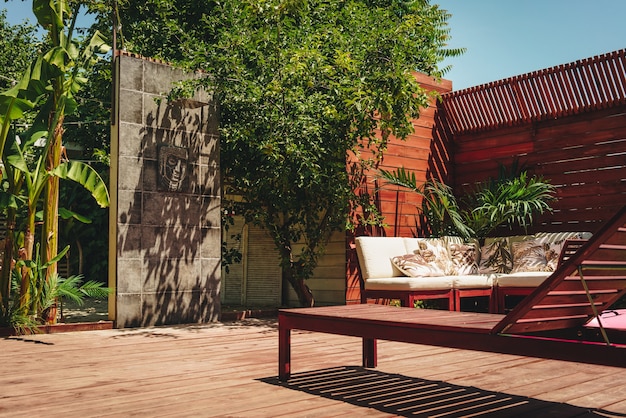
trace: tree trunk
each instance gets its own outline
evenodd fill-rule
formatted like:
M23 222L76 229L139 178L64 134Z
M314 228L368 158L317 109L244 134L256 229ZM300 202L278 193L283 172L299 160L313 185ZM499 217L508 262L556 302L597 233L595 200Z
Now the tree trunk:
M9 208L7 211L7 232L4 244L4 251L2 257L2 264L0 272L0 296L2 307L4 313L8 312L11 293L11 272L13 268L14 258L13 248L14 244L14 236L16 212L16 209Z
M301 261L295 260L292 250L292 244L289 240L289 229L286 225L281 229L284 233L282 236L274 237L275 242L282 243L278 247L281 257L283 292L282 299L282 304L288 306L288 293L284 283L289 284L295 292L302 307L310 307L314 306L314 298L312 292L305 282L305 276L304 272L309 270L304 269Z
M24 234L24 246L19 250L18 257L21 260L33 260L35 236L34 235L36 215L36 203L29 202L27 218L27 225ZM22 265L20 271L21 278L20 295L20 309L24 314L28 314L31 309L32 311L32 293L37 289L30 289L30 268L25 265Z
M58 311L57 303L55 302L54 304L47 308L42 311L42 319L44 320L47 325L52 325L57 323Z
M44 199L43 222L43 231L41 239L42 249L42 262L45 263L54 258L58 252L58 222L59 190L59 178L54 176L47 177L46 192ZM62 145L62 134L63 130L62 126L63 118L61 117L55 130L53 141L48 151L46 166L47 170L52 170L60 164ZM46 280L53 274L57 272L56 262L46 269Z
M292 288L295 292L298 298L301 307L314 307L314 297L312 292L306 284L305 280L300 277L296 277L293 271L293 268L283 268L283 283L288 283ZM284 298L283 303L286 305L288 301L286 297L282 297Z
M31 294L32 290L30 288L30 269L24 264L20 269L21 280L20 289L20 300L19 304L20 310L24 315L28 315L31 307ZM32 258L32 247L34 244L34 237L27 227L24 237L24 242L25 246L19 250L18 258L21 260L29 260ZM31 250L30 256L28 250L29 245Z
M296 282L295 287L301 307L314 307L314 298L312 292L303 279L300 278L296 278Z
M59 197L59 178L55 176L47 177L46 192L44 199L42 242L42 263L46 263L58 255L58 219ZM63 129L62 124L64 119L62 114L58 121L57 125L54 129L53 142L48 150L46 165L47 170L52 170L60 164L62 148L62 139ZM57 263L53 263L46 269L45 280L47 281L52 275L57 273ZM45 319L47 324L55 324L57 320L56 307Z

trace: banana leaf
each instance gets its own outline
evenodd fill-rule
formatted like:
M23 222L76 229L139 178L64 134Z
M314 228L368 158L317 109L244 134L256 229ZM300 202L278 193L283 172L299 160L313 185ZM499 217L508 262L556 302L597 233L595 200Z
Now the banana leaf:
M60 178L74 181L82 185L87 190L90 192L98 204L102 207L108 207L109 203L109 193L106 184L97 172L97 171L87 164L79 161L71 161L60 164L49 173Z

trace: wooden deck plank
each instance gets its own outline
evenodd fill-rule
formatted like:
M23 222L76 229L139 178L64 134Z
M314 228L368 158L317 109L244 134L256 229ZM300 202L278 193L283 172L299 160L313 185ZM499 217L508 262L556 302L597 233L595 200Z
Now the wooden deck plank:
M413 344L380 341L378 369L361 369L361 342L358 338L318 333L294 331L292 361L297 371L287 384L277 380L277 329L274 321L252 321L252 325L219 324L199 326L77 332L0 339L0 352L11 358L10 369L0 373L0 417L177 416L243 416L247 417L354 416L384 417L429 414L448 416L488 412L489 416L536 415L584 416L589 409L598 408L610 413L626 413L626 379L623 369Z

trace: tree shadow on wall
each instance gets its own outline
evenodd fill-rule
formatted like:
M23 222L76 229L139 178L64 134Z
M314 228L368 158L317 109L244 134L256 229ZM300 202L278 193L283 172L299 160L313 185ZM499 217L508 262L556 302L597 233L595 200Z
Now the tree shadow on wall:
M220 254L221 249L219 147L217 107L210 101L157 102L144 92L144 108L145 120L135 136L130 135L122 141L137 141L137 154L135 159L139 173L126 209L120 207L118 243L118 286L117 315L118 325L124 327L207 322L216 320L220 310L219 292L221 271Z

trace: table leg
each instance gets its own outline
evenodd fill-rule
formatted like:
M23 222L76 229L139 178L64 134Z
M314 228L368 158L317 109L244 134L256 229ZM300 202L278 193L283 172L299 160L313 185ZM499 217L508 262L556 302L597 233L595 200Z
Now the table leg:
M370 368L375 368L377 365L377 343L376 339L363 338L363 348L362 352L363 362L363 367Z
M290 334L291 330L287 328L280 326L279 322L279 377L280 381L287 381L290 377Z

